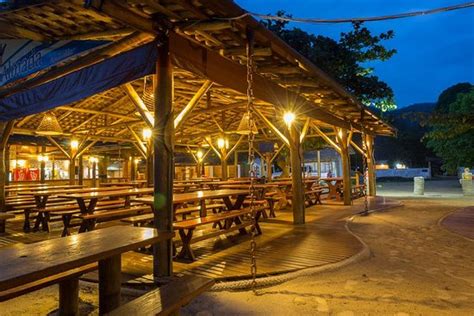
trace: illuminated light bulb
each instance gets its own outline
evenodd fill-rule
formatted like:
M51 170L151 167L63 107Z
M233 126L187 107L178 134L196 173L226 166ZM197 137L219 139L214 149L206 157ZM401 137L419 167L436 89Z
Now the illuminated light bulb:
M149 128L144 128L142 134L143 132L143 137L145 140L149 140L151 138L152 134L152 130Z
M295 119L295 114L292 112L285 112L283 116L283 119L287 126L290 127L292 123Z

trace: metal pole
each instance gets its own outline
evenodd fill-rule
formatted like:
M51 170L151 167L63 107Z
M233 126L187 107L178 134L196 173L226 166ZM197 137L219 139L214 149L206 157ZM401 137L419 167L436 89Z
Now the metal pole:
M159 232L173 232L173 200L174 154L174 119L172 102L173 100L173 86L172 67L169 48L169 36L163 36L158 47L158 57L156 65L156 83L154 95L159 97L154 98L155 115L153 133L153 138L154 184L154 225ZM173 274L172 257L172 240L166 240L156 244L153 248L153 270L155 281L164 276L170 276Z

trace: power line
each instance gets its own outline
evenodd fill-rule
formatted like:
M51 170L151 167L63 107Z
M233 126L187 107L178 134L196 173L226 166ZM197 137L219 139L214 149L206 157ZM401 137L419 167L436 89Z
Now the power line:
M239 16L228 18L216 18L220 20L238 20L248 16L252 16L267 20L284 21L289 22L312 23L318 24L323 23L342 23L365 22L373 22L377 21L401 19L406 18L435 14L464 9L473 8L474 6L474 1L466 3L450 6L432 9L389 15L369 17L342 18L332 19L308 18L299 18L269 15L250 12L247 12Z

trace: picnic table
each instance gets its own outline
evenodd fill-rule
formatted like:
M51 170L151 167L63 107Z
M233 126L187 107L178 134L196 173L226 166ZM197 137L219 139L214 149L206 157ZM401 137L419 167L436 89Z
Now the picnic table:
M29 191L19 192L18 195L34 196L34 198L37 210L40 210L46 208L48 199L52 196L56 196L66 194L97 192L107 191L108 192L118 190L123 190L123 187L111 187L107 188L97 187L87 188L81 187L83 188L75 188L66 190L62 189L50 188L38 191ZM36 218L35 226L35 230L39 228L40 224L42 225L44 230L49 231L48 225L49 219L49 213L39 212ZM24 228L27 232L30 226L29 221L29 214L31 210L26 209L24 210L25 216L24 224Z
M52 284L59 283L59 315L77 315L79 286L78 279L83 268L98 264L99 274L99 314L105 314L120 306L121 278L121 254L133 250L173 238L174 233L158 233L155 229L126 226L118 228L111 227L73 236L48 240L30 244L16 244L0 249L0 297L2 301Z
M329 178L322 178L321 180L325 182L327 184L329 192L328 193L328 198L331 199L333 198L337 200L341 200L341 195L338 193L342 190L343 182L343 178L341 177L333 177Z
M211 188L211 190L215 190L225 185L240 184L247 184L249 185L251 181L249 180L251 179L248 179L244 180L235 180L219 181L215 181L207 183L205 184Z
M176 205L193 202L199 202L201 206L200 211L200 217L205 217L207 214L205 199L222 199L228 210L235 210L241 208L245 198L249 194L248 190L228 190L219 190L199 191L183 193L179 193L173 194L173 204ZM133 201L140 202L149 205L153 207L154 203L154 200L152 196L147 196L133 199ZM236 199L233 203L230 198L235 195Z
M77 202L83 221L79 230L80 233L85 231L94 229L98 217L94 214L98 201L103 199L118 198L122 197L125 199L123 213L128 213L129 209L134 214L134 210L130 206L130 202L131 196L144 195L153 193L153 188L135 188L131 189L110 190L81 193L63 194L58 196L61 198L73 199ZM64 228L62 235L64 236L69 235L68 227L69 227L71 220L71 216L63 216ZM141 208L136 211L143 211L143 209ZM107 216L107 214L103 214L103 218Z

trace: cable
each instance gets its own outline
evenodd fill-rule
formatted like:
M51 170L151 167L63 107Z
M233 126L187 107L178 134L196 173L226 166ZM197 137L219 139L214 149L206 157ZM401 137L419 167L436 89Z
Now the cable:
M373 22L378 21L400 19L419 16L428 15L470 8L474 7L474 1L466 3L450 6L432 9L390 15L369 17L342 18L334 19L303 18L297 18L262 14L250 12L247 12L239 16L227 18L214 18L218 20L227 20L229 21L242 19L248 16L254 16L262 19L291 22L312 23L318 24L321 23L342 23L365 22Z

